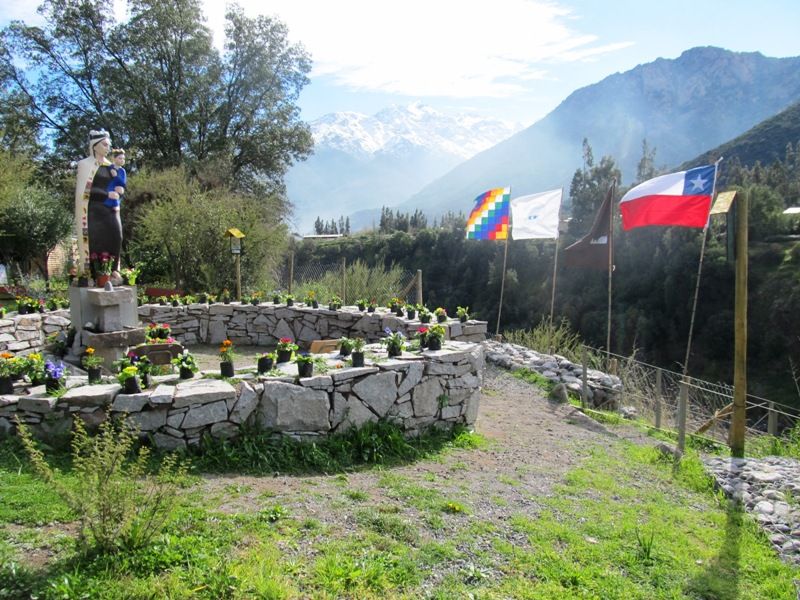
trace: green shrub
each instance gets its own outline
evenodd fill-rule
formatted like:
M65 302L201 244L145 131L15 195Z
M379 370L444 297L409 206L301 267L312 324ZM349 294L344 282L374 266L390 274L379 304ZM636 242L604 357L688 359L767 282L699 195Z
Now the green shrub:
M515 330L504 333L504 338L509 342L527 347L541 353L552 354L557 354L577 363L581 363L581 350L583 342L578 333L572 330L567 320L563 319L557 323L544 319L533 330Z
M123 549L136 549L147 545L162 529L175 505L177 497L177 482L186 475L188 465L173 455L164 458L157 473L149 474L147 466L150 455L148 448L140 447L134 451L139 431L124 423L114 423L109 417L100 427L97 436L89 436L81 419L75 418L72 445L72 472L75 477L75 485L65 485L57 469L51 468L26 426L17 422L19 435L37 475L53 487L79 519L79 546L83 551L92 550L108 553Z

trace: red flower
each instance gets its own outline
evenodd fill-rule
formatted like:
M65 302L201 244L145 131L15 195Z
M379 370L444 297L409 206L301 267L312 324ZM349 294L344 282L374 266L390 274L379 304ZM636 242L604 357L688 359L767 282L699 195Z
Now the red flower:
M428 332L428 328L426 327L421 327L418 329L418 333L423 334L427 333Z
M280 343L285 344L292 343L292 339L287 337L280 338Z

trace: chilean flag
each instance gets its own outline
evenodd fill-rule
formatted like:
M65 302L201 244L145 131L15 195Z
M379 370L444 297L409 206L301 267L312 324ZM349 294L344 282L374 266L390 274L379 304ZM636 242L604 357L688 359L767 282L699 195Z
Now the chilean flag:
M694 227L703 228L708 223L716 165L708 165L680 172L660 176L641 183L627 192L620 201L620 208L624 230L653 225Z

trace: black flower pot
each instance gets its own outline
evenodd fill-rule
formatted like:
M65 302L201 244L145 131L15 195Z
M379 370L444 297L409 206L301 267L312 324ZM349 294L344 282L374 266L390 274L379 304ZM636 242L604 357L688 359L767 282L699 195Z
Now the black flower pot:
M187 367L180 367L179 370L179 377L184 380L193 378L194 373L192 369Z
M402 349L401 347L389 346L388 349L388 356L391 357L396 357L401 355L402 353Z
M229 305L231 301L230 301L229 297L228 299L224 299L223 302L224 304Z
M370 306L367 310L368 313L374 313L375 311L375 307Z
M280 296L276 296L273 296L273 300L272 298L273 304L280 304L280 300L281 300Z
M258 359L257 366L258 373L261 374L269 372L273 366L273 359L268 357L262 357Z
M437 322L441 323L446 321L447 319L447 315L437 315Z
M398 317L403 317L404 315L403 309L402 308L398 308L395 313Z
M421 323L426 324L430 323L431 317L430 315L421 315L420 318Z
M407 318L411 320L415 319L416 315L416 311L412 309L409 309L407 312Z
M364 352L353 352L351 356L352 360L352 367L364 367Z
M346 347L341 347L340 350L339 354L344 357L345 356L347 356L351 354L352 348Z
M38 308L38 312L41 313L45 313L45 307L43 306L39 306Z
M254 306L258 306L260 302L258 299L253 299L252 301L251 299L251 304Z
M82 277L78 278L78 287L88 287L88 278L86 277Z
M294 300L292 299L287 299L286 301L286 305L289 306L293 306L294 304Z
M100 367L87 367L88 378L88 382L91 384L95 383L99 383L101 379L101 371Z
M319 308L319 303L317 300L313 300L315 301L312 301L312 308L317 309Z
M364 311L366 310L366 305L362 303L359 303L357 306L359 311L363 312Z
M24 305L20 306L18 306L18 314L20 315L24 315L28 314L28 307Z
M398 310L398 306L396 303L392 303L391 305L390 303L390 311L393 312L397 313L395 312Z
M134 376L126 379L123 385L124 392L127 394L133 394L140 393L141 390L138 378Z
M312 362L305 363L297 363L299 377L311 377L313 374L313 366L314 366Z
M179 302L178 300L172 300L171 304L172 304L173 307L178 307L180 303Z
M142 376L142 384L145 389L151 388L152 384L152 378L150 374L151 373L144 373Z
M440 338L436 337L431 337L427 342L427 349L434 351L441 350L442 346L442 342Z
M291 358L292 350L277 350L277 363L282 363L289 362Z
M47 393L56 392L61 386L61 380L59 379L47 377L45 380L45 389Z
M10 376L6 377L0 377L0 394L7 395L13 394L14 389L13 388L13 384L12 380Z
M164 306L166 305L166 301L162 300L159 300L158 303L159 305Z
M234 377L235 372L234 370L234 366L232 362L220 362L220 372L223 377L229 378Z
M419 339L420 348L422 349L426 348L428 343L427 339L427 335L421 335L417 338Z
M468 317L466 316L461 316L460 318L460 322L463 323L465 323L468 319Z

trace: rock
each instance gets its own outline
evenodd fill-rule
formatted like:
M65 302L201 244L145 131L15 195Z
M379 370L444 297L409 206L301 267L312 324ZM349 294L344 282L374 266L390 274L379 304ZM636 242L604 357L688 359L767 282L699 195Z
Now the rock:
M236 396L236 390L228 383L224 381L213 379L199 379L177 384L173 399L173 408L179 408L195 404L204 404L228 399Z
M562 382L553 387L549 394L549 398L554 401L561 403L567 403L569 398L566 386Z
M195 407L191 407L184 418L181 428L185 430L191 428L200 427L227 420L228 416L226 401L219 401L205 404Z

